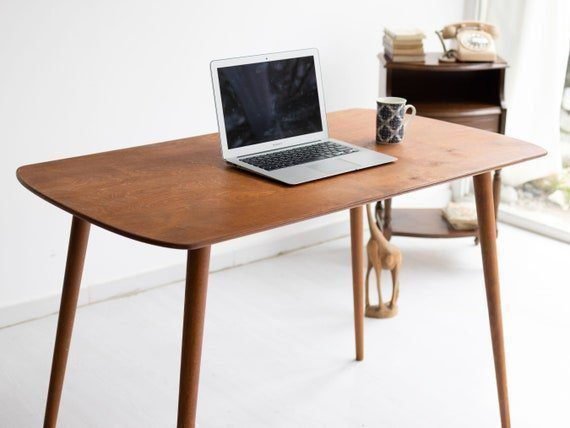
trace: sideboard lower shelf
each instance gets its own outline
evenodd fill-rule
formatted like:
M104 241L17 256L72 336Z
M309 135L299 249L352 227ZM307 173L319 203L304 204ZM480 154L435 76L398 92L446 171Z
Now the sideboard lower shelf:
M452 228L443 216L441 208L421 208L405 209L392 209L391 232L392 236L426 237L427 238L447 238L468 237L477 236L477 229L469 230L456 230Z

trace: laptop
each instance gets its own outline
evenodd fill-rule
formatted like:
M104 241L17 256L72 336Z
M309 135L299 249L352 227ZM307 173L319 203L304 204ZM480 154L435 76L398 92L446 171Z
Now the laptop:
M396 158L341 141L329 138L318 54L316 49L301 50L211 61L211 71L223 159L229 163L239 168L291 185L295 185L336 175L393 162Z

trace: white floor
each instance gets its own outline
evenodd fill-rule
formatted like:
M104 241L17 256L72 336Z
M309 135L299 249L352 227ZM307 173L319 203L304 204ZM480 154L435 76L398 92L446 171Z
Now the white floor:
M200 427L499 427L494 374L479 250L470 239L438 240L394 238L406 257L401 280L400 314L392 320L366 319L366 358L361 364L354 361L351 281L348 238L210 275L198 418ZM62 427L154 427L175 426L183 295L182 283L85 307L78 310L59 419ZM513 427L570 427L570 246L501 224L499 243L504 317ZM0 330L0 427L29 427L41 425L57 318L53 316Z

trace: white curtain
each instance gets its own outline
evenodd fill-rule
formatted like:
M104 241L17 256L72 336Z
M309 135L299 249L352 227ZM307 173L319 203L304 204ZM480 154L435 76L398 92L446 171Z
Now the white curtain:
M480 15L479 20L498 25L501 34L497 41L497 51L510 65L506 73L505 97L507 106L506 134L544 147L549 153L547 157L503 169L503 180L506 184L515 185L537 178L546 176L561 171L560 138L560 109L569 52L570 32L570 0L481 0L478 9Z

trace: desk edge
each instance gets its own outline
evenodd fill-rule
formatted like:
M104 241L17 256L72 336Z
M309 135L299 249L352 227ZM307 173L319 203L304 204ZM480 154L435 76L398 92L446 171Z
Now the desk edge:
M535 155L529 156L506 163L497 165L491 168L469 172L465 174L442 181L436 181L428 183L419 187L404 189L400 192L384 195L380 198L367 198L350 205L343 206L333 211L313 213L291 221L282 221L263 228L251 228L236 234L226 234L210 241L198 241L190 243L170 242L139 235L125 231L99 221L87 215L78 212L61 204L38 191L26 183L25 178L21 175L27 165L19 167L16 172L17 180L27 189L44 200L76 217L80 218L92 224L119 235L135 240L149 244L168 248L190 250L197 249L256 233L261 232L296 223L329 214L346 210L369 203L390 198L436 185L447 183L458 179L470 177L530 160L545 156L548 152L541 147L535 146L541 150Z

